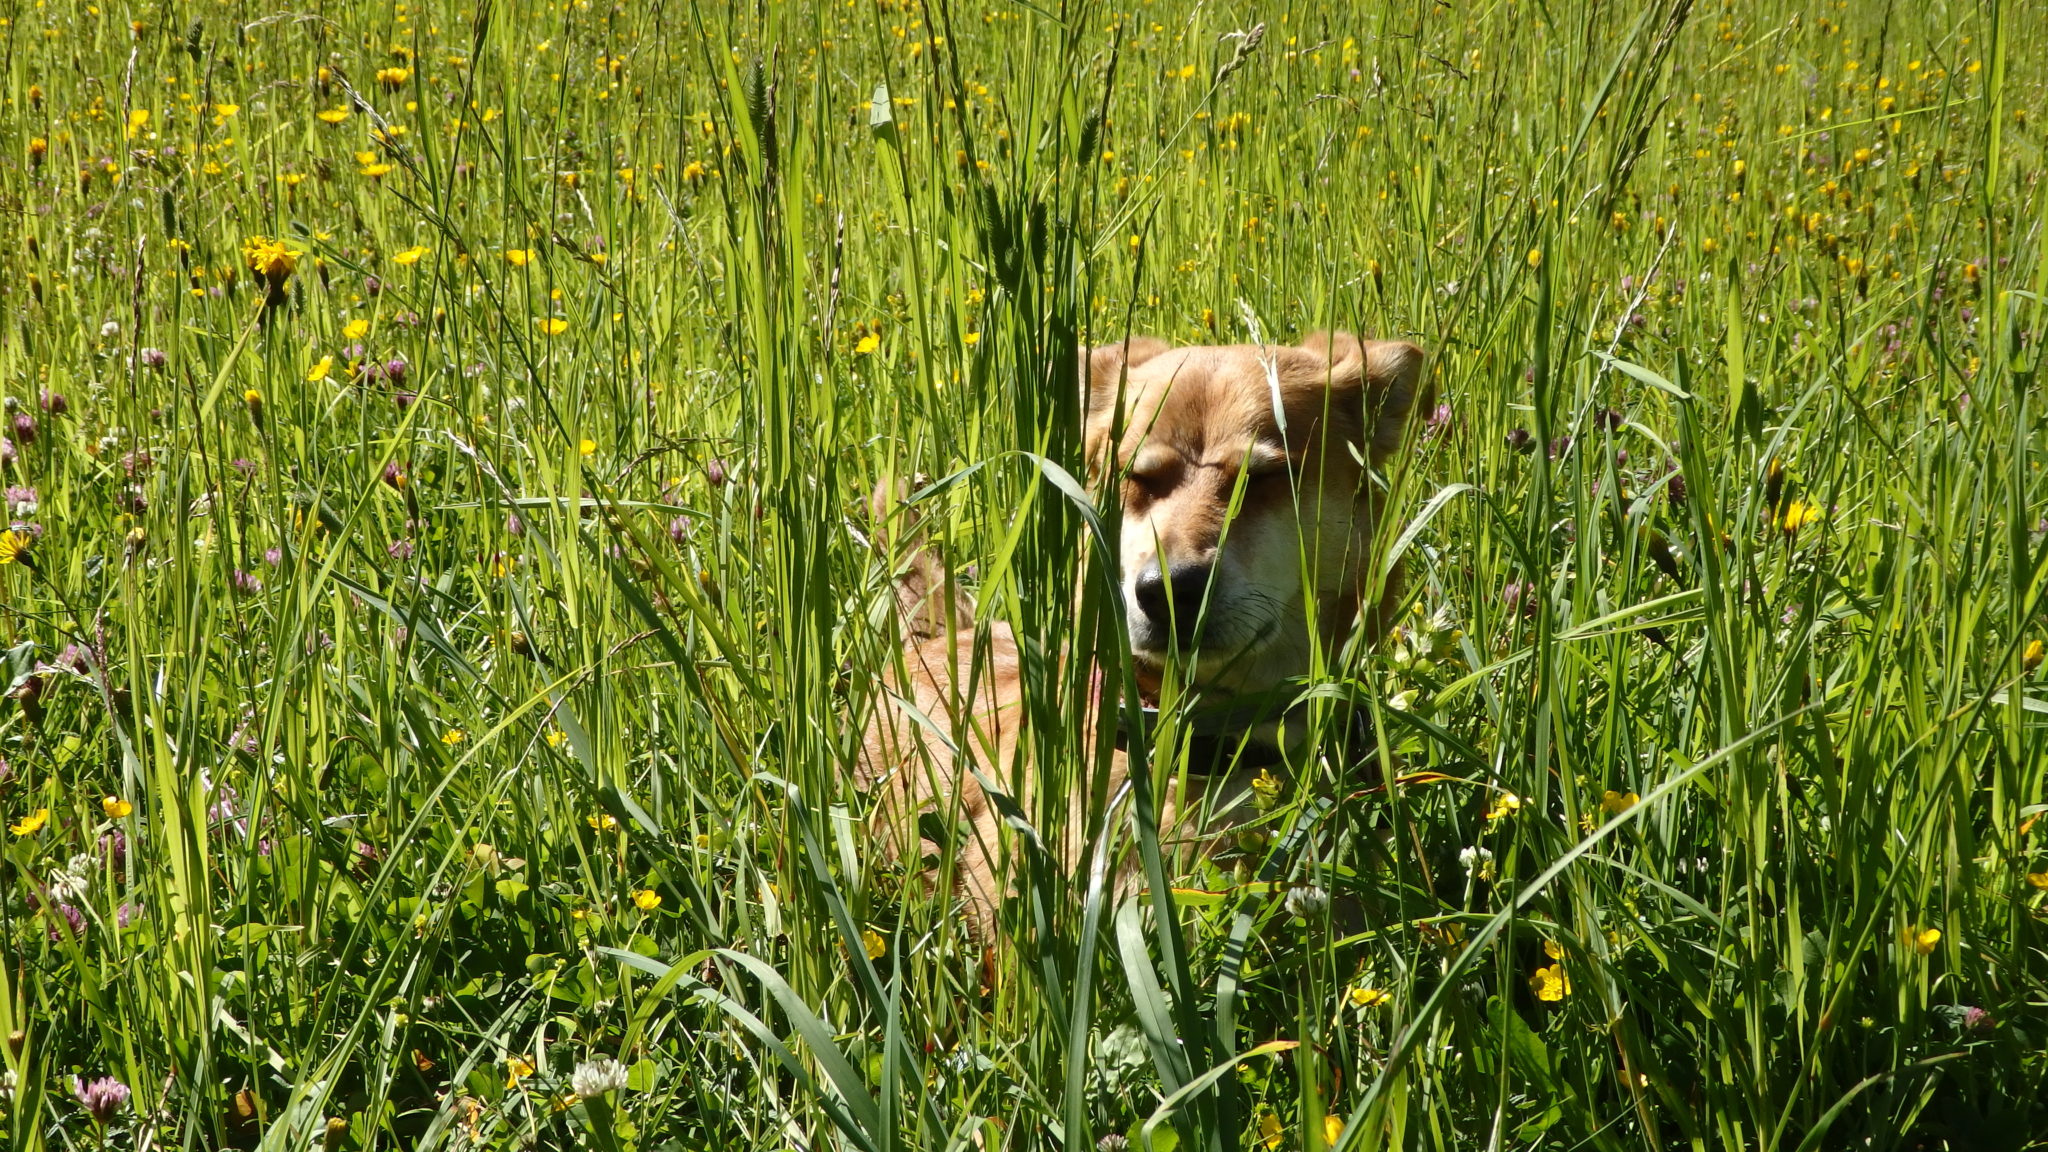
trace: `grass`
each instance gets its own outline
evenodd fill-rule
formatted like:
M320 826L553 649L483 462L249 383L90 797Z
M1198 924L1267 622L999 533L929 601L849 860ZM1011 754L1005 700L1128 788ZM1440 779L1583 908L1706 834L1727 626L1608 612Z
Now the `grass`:
M2048 1089L2048 791L2043 444L2042 9L2032 4L1394 7L994 4L463 6L431 2L311 8L17 6L6 14L0 368L8 409L0 615L11 701L0 707L0 1023L7 1147L1066 1148L2039 1148ZM1403 634L1372 652L1330 653L1304 691L1366 710L1376 746L1290 764L1251 852L1126 902L1018 846L1001 947L984 955L951 907L874 852L851 763L897 644L886 622L891 551L862 509L877 478L949 478L921 500L937 546L1026 641L1034 762L1065 789L1097 781L1103 753L1075 724L1093 656L1122 667L1079 473L1073 349L1147 332L1190 343L1289 338L1330 326L1417 340L1443 403L1390 483L1413 592ZM1136 851L1164 872L1157 831L1139 822ZM1050 836L1066 808L1020 814Z

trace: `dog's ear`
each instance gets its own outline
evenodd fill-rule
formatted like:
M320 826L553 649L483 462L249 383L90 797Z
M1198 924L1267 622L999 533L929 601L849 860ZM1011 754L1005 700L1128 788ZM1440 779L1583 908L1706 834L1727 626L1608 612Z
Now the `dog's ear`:
M1411 414L1427 403L1423 378L1424 350L1406 341L1361 340L1348 332L1318 333L1306 337L1301 346L1327 362L1330 388L1358 394L1369 442L1369 458L1376 464L1399 446Z
M1171 346L1159 338L1132 336L1123 341L1085 350L1081 353L1084 453L1092 481L1101 463L1102 450L1113 421L1115 408L1127 369L1136 367L1169 350Z

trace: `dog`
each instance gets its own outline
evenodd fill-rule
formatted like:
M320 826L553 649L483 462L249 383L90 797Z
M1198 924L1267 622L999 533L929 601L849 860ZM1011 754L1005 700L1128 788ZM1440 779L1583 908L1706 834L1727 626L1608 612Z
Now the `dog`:
M1382 575L1377 547L1386 486L1373 475L1404 443L1411 414L1425 409L1422 349L1404 341L1363 341L1347 333L1317 333L1297 345L1174 346L1150 337L1090 349L1083 357L1084 453L1091 488L1120 498L1119 575L1131 654L1141 692L1155 700L1171 665L1206 698L1256 697L1309 672L1315 650L1333 654L1357 631L1369 643L1381 635L1402 593L1400 574ZM972 602L917 536L916 522L887 486L871 502L876 524L897 523L895 536L877 532L884 552L897 555L895 614L906 650L867 728L857 766L858 783L877 794L875 823L886 855L915 861L943 853L927 813L960 832L951 845L958 893L976 937L991 940L1002 895L1005 813L1031 812L1043 774L1017 757L1025 731L1019 641L1000 621L977 636ZM1046 848L1071 871L1085 851L1082 788L1069 788L1067 832ZM1196 834L1182 815L1199 811L1199 780L1189 793L1163 796L1158 827L1182 839ZM1111 758L1108 796L1121 795L1130 762L1122 746ZM1076 718L1093 735L1098 719L1092 709Z

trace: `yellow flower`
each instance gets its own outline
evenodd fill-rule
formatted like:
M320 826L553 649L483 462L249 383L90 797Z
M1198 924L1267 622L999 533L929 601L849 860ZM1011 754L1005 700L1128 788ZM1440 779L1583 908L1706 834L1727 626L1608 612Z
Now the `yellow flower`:
M1485 815L1485 820L1494 821L1514 815L1523 805L1522 799L1511 792L1503 791L1496 799L1493 805Z
M1529 267L1533 269L1541 265L1543 257L1543 250L1539 247L1534 247L1529 250L1526 258Z
M1624 793L1608 790L1603 793L1602 806L1610 814L1619 815L1628 811L1641 801L1639 795L1633 791Z
M2026 874L2025 878L2028 884L2037 889L2048 890L2048 872L2034 872Z
M584 438L579 441L578 446L579 454L584 457L588 457L594 454L597 448L597 443L593 440L588 438Z
M345 323L342 333L344 338L352 341L362 339L368 332L371 322L366 318L358 318Z
M1325 1144L1334 1147L1339 1141L1344 1130L1344 1121L1340 1117L1333 1115L1325 1115L1323 1124Z
M451 747L459 745L467 740L468 736L465 730L458 728L452 728L443 734L440 739L443 744Z
M1928 955L1932 953L1943 936L1939 929L1931 928L1920 930L1909 928L1906 933L1906 939L1920 955Z
M290 247L282 240L276 240L260 235L247 237L242 244L242 252L246 266L252 271L262 276L274 286L280 286L295 272L297 260L305 253Z
M1351 1005L1361 1009L1385 1005L1391 1001L1391 994L1385 990L1360 985L1352 987L1346 995Z
M20 821L10 826L10 832L16 836L26 837L40 831L48 821L51 810L47 807L42 807L30 813Z
M508 1058L506 1062L507 1072L506 1089L517 1089L521 1081L534 1074L535 1066L524 1057L514 1056Z
M593 829L601 832L618 830L619 821L609 813L597 813L586 818L586 823Z
M2029 643L2023 654L2023 665L2026 671L2031 672L2040 667L2044 659L2044 642L2040 639L2035 639Z
M412 69L404 67L391 67L380 69L376 72L375 77L378 82L390 88L398 88L411 78Z
M222 120L232 117L240 111L239 105L228 103L217 103L213 105L214 114Z
M134 109L129 112L127 120L127 136L132 139L142 131L149 123L152 113L147 109Z
M333 355L326 355L314 364L305 377L308 382L317 382L326 378L334 365L334 359Z
M691 161L685 165L681 172L681 177L685 182L694 183L702 180L707 175L707 169L703 163L696 161Z
M652 911L660 907L663 899L658 893L650 889L641 889L634 892L631 896L636 907L643 911Z
M1258 1124L1260 1141L1266 1149L1279 1149L1284 1141L1284 1130L1277 1114L1269 1109L1262 1109Z
M360 170L360 174L376 179L383 177L395 169L391 163L378 162L364 165Z
M1532 975L1529 982L1532 990L1539 1000L1547 1002L1558 1002L1571 992L1570 982L1561 963L1554 963L1546 967L1539 967Z
M26 533L11 528L0 531L0 566L11 564L24 558L30 547L33 538Z
M545 734L545 739L550 747L559 748L567 739L565 731L558 727L550 727Z
M516 267L524 267L533 259L534 253L532 249L507 249L504 254L507 261Z
M854 350L856 354L861 355L872 354L879 346L879 335L870 333L863 336L856 345Z
M1823 516L1822 510L1817 506L1804 501L1794 499L1787 504L1780 518L1780 527L1787 534L1794 534L1807 525L1820 521Z
M962 335L962 340L963 346L971 347L979 342L980 336L979 332L969 332Z
M130 815L134 809L132 803L114 795L108 794L101 799L101 806L106 817L110 819L121 819Z
M863 946L867 956L871 960L879 960L886 954L887 946L885 938L878 932L871 928L865 928L862 933Z
M567 320L559 317L543 317L537 318L536 323L543 333L551 336L560 334L566 331L569 325Z
M332 125L338 125L350 117L350 110L346 108L331 109L319 111L316 116L320 121Z

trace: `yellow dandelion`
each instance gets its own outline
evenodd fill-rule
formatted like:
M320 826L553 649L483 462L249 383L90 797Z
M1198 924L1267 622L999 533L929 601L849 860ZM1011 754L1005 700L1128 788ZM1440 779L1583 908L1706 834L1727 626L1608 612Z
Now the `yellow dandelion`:
M876 351L880 343L878 335L870 333L863 336L856 345L854 350L857 355L867 355Z
M297 261L304 253L289 246L285 241L258 235L245 238L241 249L245 264L250 270L262 276L274 286L281 286L295 272Z
M47 823L50 816L50 808L42 807L30 813L18 822L10 825L9 830L14 836L23 837L38 833Z
M334 108L320 111L316 113L316 118L329 125L337 125L347 120L351 114L350 110L346 108Z
M662 903L662 897L656 892L650 889L641 889L633 892L632 899L635 906L644 912L658 909Z
M536 324L544 334L551 336L560 334L566 331L569 325L567 320L559 317L543 317L536 320Z
M375 179L380 179L394 170L394 165L382 162L363 165L360 170L360 174Z
M1824 514L1818 506L1796 499L1787 504L1780 518L1780 527L1787 534L1795 533L1805 526L1820 521Z
M101 806L106 817L110 819L121 819L130 815L134 809L132 803L115 795L110 794L102 797Z
M530 249L507 249L504 253L506 260L515 267L524 267L534 258L534 252Z
M10 528L5 530L0 530L0 567L20 561L24 561L32 543L33 538L24 532Z
M708 173L704 164L698 161L691 161L685 165L681 172L681 178L688 183L695 183L704 179Z
M334 358L331 354L323 357L310 368L305 379L309 382L317 382L326 378L332 370L334 363Z

